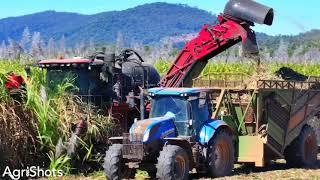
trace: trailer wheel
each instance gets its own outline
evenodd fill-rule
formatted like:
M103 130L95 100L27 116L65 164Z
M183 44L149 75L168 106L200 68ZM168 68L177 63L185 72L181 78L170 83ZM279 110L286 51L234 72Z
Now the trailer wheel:
M157 170L157 179L164 180L185 180L189 179L189 159L187 154L185 150L182 148L178 146L174 145L169 145L164 147L159 156L157 166L156 164Z
M234 147L232 138L230 134L223 130L221 130L213 139L209 147L208 156L208 169L210 173L213 177L220 177L229 175L232 171L234 166Z
M125 164L122 157L122 145L120 144L115 144L111 146L110 146L108 150L106 151L106 155L104 159L104 166L103 164L105 174L106 176L107 180L118 180L126 178L130 178L132 176L132 172Z
M288 165L292 167L314 167L317 161L317 151L318 151L316 134L315 133L311 126L307 125L302 129L302 130L297 138L286 148L285 153L285 158L287 162Z

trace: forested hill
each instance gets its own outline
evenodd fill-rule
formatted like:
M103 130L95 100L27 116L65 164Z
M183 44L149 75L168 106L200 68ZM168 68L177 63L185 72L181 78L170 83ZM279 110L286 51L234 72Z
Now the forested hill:
M145 44L151 44L158 41L163 37L179 35L198 31L204 23L213 23L215 16L211 13L184 5L161 3L153 3L139 6L129 9L121 11L104 12L92 15L86 15L71 13L49 11L17 17L6 18L0 20L0 41L11 39L16 40L20 39L24 29L28 27L30 32L40 32L42 40L46 41L50 38L59 39L64 35L67 44L71 45L83 41L87 41L91 38L97 43L111 43L115 42L117 35L121 33L126 41L139 41Z
M320 54L315 52L320 50L320 30L312 30L310 31L293 36L286 35L270 36L263 33L257 33L257 37L260 47L270 52L271 56L276 53L277 53L277 51L287 50L287 56L291 57L293 56L302 55L309 51L311 56L315 56ZM320 59L320 56L316 58Z

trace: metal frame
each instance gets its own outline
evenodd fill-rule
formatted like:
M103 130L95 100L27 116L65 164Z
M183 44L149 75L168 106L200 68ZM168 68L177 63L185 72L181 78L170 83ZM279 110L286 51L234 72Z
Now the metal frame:
M318 81L309 81L305 82L297 81L292 81L274 80L260 80L258 81L257 82L257 88L260 89L303 89L312 90L316 90L320 91L320 87L316 87L319 86L320 84L320 82Z
M245 81L244 80L248 78L248 75L243 73L222 73L224 74L218 73L210 73L203 75L198 77L198 78L193 79L193 86L196 87L201 87L220 88L231 88L233 89L238 88L242 89L245 83Z

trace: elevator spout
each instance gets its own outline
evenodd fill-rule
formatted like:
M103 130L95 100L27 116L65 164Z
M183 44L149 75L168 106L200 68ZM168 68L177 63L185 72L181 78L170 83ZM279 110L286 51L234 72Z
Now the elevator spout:
M266 6L256 2L252 0L229 0L229 1L226 5L223 13L232 17L240 19L254 23L270 25L272 25L274 16L274 13L272 8Z

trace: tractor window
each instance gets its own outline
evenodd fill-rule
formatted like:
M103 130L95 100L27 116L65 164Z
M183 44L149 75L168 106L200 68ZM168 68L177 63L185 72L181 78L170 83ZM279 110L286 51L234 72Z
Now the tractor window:
M50 89L52 89L57 85L63 82L69 82L73 83L73 82L77 76L75 72L71 71L63 71L58 69L56 70L49 70L47 73L47 80L49 88Z
M176 121L186 121L189 119L188 115L187 104L188 106L188 101L179 97L180 98L175 97L167 96L166 97L162 97L156 98L152 101L151 115L149 116L154 117L159 117L164 116L169 111L176 115Z
M90 70L86 69L69 69L65 68L67 69L52 69L48 70L47 75L47 79L50 85L52 86L60 83L66 81L71 81L78 89L79 87L79 92L76 94L85 95L101 95L101 89L99 89L99 85L102 83L103 85L103 81L100 81L100 73L97 71Z
M191 102L192 110L192 118L194 121L194 127L197 133L198 132L199 132L203 124L203 123L207 121L209 117L209 110L208 105L205 99L198 99L190 101ZM201 106L198 105L200 104Z
M67 69L52 69L48 70L47 75L47 79L49 83L49 88L50 86L54 87L55 85L65 81L71 81L76 88L78 88L76 94L81 95L87 95L89 92L90 87L90 83L92 84L91 80L88 75L88 70L84 69L69 69L65 68Z
M179 135L187 135L188 131L188 128L186 124L190 118L189 115L189 103L186 99L181 97L164 96L162 97L158 97L154 99L153 98L152 105L150 115L150 117L159 117L163 116L168 112L172 112L176 117L175 122L178 132Z
M113 97L111 81L110 76L106 73L101 75L99 68L89 70L88 68L70 68L66 67L64 68L53 68L47 69L47 80L49 88L50 89L54 90L54 87L62 82L71 82L74 86L66 91L70 92L78 96L79 96L84 103L91 103L97 106L108 105L111 97Z

